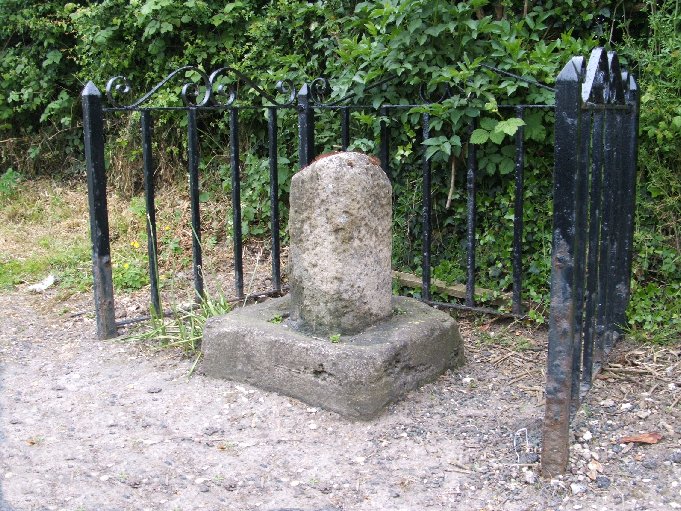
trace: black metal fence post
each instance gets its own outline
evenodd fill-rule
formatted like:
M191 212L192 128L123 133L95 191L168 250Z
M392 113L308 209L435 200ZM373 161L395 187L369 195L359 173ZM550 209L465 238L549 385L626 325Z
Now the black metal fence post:
M153 121L150 112L144 109L141 113L141 127L143 158L143 169L147 225L147 235L148 241L147 246L149 267L151 302L151 315L156 316L162 312L160 302L159 282L158 282L157 231L155 211L155 192L152 149L152 139Z
M600 344L603 353L608 353L614 344L618 334L615 324L615 318L617 311L617 287L619 270L618 266L620 207L622 181L621 176L621 148L623 112L618 110L606 109L605 139L604 198L605 202L604 211L604 234L602 234L602 243L601 252L604 262L602 266L601 281L604 290L603 299L603 311Z
M200 202L199 181L199 148L198 139L197 116L196 107L188 108L188 166L192 235L193 274L194 278L195 299L198 304L204 300L204 283L202 257L201 234Z
M575 194L574 255L574 319L571 398L571 413L575 412L580 405L582 349L583 318L585 291L585 273L587 250L588 199L589 195L589 169L592 121L591 112L582 112L578 148L580 152L578 166L575 170Z
M624 259L625 279L623 283L625 287L625 299L622 305L622 310L626 312L630 297L630 288L633 252L633 242L636 201L636 174L638 154L638 134L639 126L640 98L638 86L633 75L623 71L622 78L624 88L625 102L630 108L625 117L624 127L625 147L623 161L623 181L626 188L625 198L623 202L623 215L625 219L623 230Z
M514 208L513 227L512 270L513 274L512 303L512 312L518 315L522 315L522 240L523 234L524 174L524 158L525 154L524 137L524 127L520 126L515 136L515 187ZM524 119L524 107L518 107L516 110L516 116L521 119Z
M243 255L242 232L241 195L241 189L239 142L238 111L236 108L230 108L230 154L232 195L233 225L233 246L236 296L240 299L244 298Z
M562 70L556 81L556 103L553 242L551 284L551 300L549 320L546 400L542 453L542 472L546 477L565 472L568 463L569 447L568 440L572 383L573 345L575 310L574 259L574 233L576 209L576 177L580 162L581 151L580 147L582 123L581 92L584 58L574 57Z
M278 167L277 134L277 110L275 106L268 108L268 129L269 151L270 187L270 203L271 211L270 216L271 228L272 272L272 286L274 291L281 292L280 247L280 231L279 196Z
M301 169L305 167L311 163L315 157L314 140L314 111L310 102L310 93L308 85L304 84L301 88L298 94L299 139L299 165Z
M341 115L341 151L347 151L348 147L350 144L350 109L347 107L343 107L340 109Z
M582 364L583 368L582 377L582 385L590 386L592 381L594 364L599 362L598 358L600 354L594 351L594 343L596 335L596 319L599 290L600 235L603 212L603 171L604 131L604 111L594 112L593 121L593 128L591 140L589 224L588 233L588 255L586 263L587 274L585 300L583 353Z
M91 236L95 308L98 339L114 338L117 334L115 315L107 204L104 147L104 129L101 93L91 80L85 86L81 95L83 111L83 123L89 206Z
M431 252L432 230L432 206L431 183L431 166L430 162L426 156L425 145L422 163L423 188L422 211L422 241L423 245L422 250L422 299L427 300L431 300ZM422 131L424 144L430 137L430 114L424 113L422 117Z
M466 189L467 191L467 270L466 293L465 302L466 306L471 307L475 306L475 276L476 254L476 233L477 215L476 192L476 182L478 162L477 161L477 149L476 145L470 142L470 137L477 126L477 119L472 119L469 128L469 137L467 161Z
M615 215L614 194L614 165L612 141L613 137L613 120L612 111L606 110L603 117L603 168L602 217L600 232L596 314L595 325L595 356L597 361L603 361L609 344L610 324L608 311L612 302L612 278L609 278L611 249Z
M381 116L380 127L380 140L379 157L382 168L390 180L392 181L392 177L389 164L390 156L390 129L386 119L388 114L387 108L381 107L378 114Z
M613 102L629 107L618 111L620 131L617 138L618 146L617 150L619 171L618 202L617 247L617 272L615 278L615 311L613 317L613 322L618 336L622 334L622 330L626 323L626 311L629 299L631 270L631 257L633 237L633 218L635 203L635 176L637 156L637 132L632 133L637 124L638 105L636 100L628 89L630 84L627 75L623 76L619 65L618 58L615 52L608 52L608 59Z

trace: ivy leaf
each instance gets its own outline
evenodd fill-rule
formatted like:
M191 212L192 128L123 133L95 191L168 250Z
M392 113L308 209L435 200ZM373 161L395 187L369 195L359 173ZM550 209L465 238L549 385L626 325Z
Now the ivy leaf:
M482 128L478 128L471 133L470 139L470 143L475 144L484 144L489 140L490 136L490 132Z

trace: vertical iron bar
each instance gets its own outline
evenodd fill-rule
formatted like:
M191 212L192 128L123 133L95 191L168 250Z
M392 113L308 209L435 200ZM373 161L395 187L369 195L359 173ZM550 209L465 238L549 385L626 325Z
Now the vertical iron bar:
M621 308L626 312L630 297L631 270L632 268L634 224L636 204L636 176L638 156L638 137L640 102L638 86L634 77L626 73L622 73L622 79L625 86L625 93L626 103L631 109L625 116L624 132L625 142L625 151L623 159L623 178L625 185L625 196L623 206L624 210L625 224L623 228L624 271L626 277L624 281L625 290L625 300ZM618 320L623 323L626 321L626 313Z
M556 80L555 164L554 179L554 204L551 283L551 304L549 320L545 417L544 424L542 454L542 471L545 476L550 477L564 472L567 467L569 451L569 429L574 338L574 274L575 180L581 154L579 147L581 124L581 87L584 59L575 56L563 69Z
M426 158L425 145L422 164L423 180L422 226L423 231L422 236L423 249L422 270L422 299L427 300L431 299L430 285L431 283L431 246L432 226L431 222L432 210L431 181L431 168L430 161ZM430 114L424 113L422 119L422 131L424 144L430 137Z
M626 314L625 304L626 298L625 290L627 277L625 273L625 261L623 247L626 228L626 219L625 194L626 181L624 177L625 165L624 158L626 137L624 132L626 115L622 110L615 111L617 130L615 140L616 154L615 154L617 174L615 193L615 204L616 212L613 233L613 251L612 272L611 276L613 289L612 298L611 328L613 333L611 339L613 343L621 336Z
M152 149L152 139L153 121L149 110L141 110L141 127L143 158L143 170L147 226L147 247L149 266L151 301L151 312L152 316L158 316L161 312L159 286L158 279L157 232L155 209L155 198L154 171Z
M200 208L199 197L199 154L197 120L196 108L189 108L188 113L188 162L189 184L190 201L192 232L192 248L193 264L194 286L196 296L195 299L199 304L204 298L204 288L202 259L201 236Z
M610 229L608 243L608 257L607 284L605 310L606 333L604 338L606 354L610 351L618 335L618 330L615 323L615 317L617 301L617 289L619 269L618 264L618 254L620 231L620 216L618 211L621 193L621 160L622 156L621 152L622 116L621 111L613 110L608 113L608 125L606 125L606 142L609 146L606 150L608 154L606 158L606 172L607 186L610 191L608 198L611 203Z
M476 219L477 215L476 194L477 152L475 144L470 143L469 139L468 147L467 170L467 278L465 304L469 306L475 306L475 286L476 242ZM477 126L477 120L473 119L469 127L469 134L473 133Z
M280 250L280 223L278 189L279 191L278 176L277 129L277 112L276 107L268 107L268 114L269 163L270 173L270 198L271 218L272 282L273 291L281 292Z
M603 129L604 113L602 111L594 113L592 141L591 172L590 204L588 244L586 303L585 305L583 366L582 385L588 389L591 385L593 377L596 306L598 298L599 252L599 240L602 209L603 149Z
M592 123L592 117L590 113L582 113L582 122L580 127L579 144L580 157L575 177L575 212L574 235L574 314L573 355L571 395L571 411L575 413L580 403L580 380L582 361L582 352L583 314L586 277L585 272L588 208L590 146Z
M614 332L620 337L623 328L626 324L626 310L628 305L631 276L630 272L633 229L633 213L635 188L636 150L636 142L631 136L633 120L630 112L626 112L619 110L618 114L620 130L617 137L617 146L618 164L617 208L616 249L617 257L615 266L616 272L613 277L615 287L612 319Z
M106 182L104 148L104 128L101 93L90 80L84 88L81 94L83 118L84 142L87 176L92 254L94 299L98 339L108 339L118 335L115 320L114 295L113 288L106 189Z
M350 143L350 109L347 107L341 107L341 145L342 151L347 151L348 147Z
M515 136L516 151L515 156L515 197L513 227L514 227L513 248L513 283L512 312L518 315L522 315L522 253L523 219L524 171L524 156L525 152L524 141L524 127L520 126ZM519 106L516 110L516 117L524 119L524 108Z
M628 234L630 230L629 220L630 196L632 192L629 173L635 161L625 161L632 153L628 146L630 126L628 112L624 110L617 110L616 114L618 130L616 136L616 165L618 170L616 196L617 211L615 232L615 270L612 275L614 288L613 301L612 324L614 334L613 341L621 337L626 321L626 312L630 282L630 276L627 271L627 256ZM625 93L625 86L627 90L629 83L623 83L618 59L615 52L607 52L610 77L610 86L612 90L610 100L615 104L621 106L627 105L630 95Z
M299 165L301 169L307 166L313 161L315 156L314 143L314 111L310 102L309 91L308 85L304 84L301 88L298 94L299 139Z
M615 211L614 198L614 152L612 143L614 126L612 111L605 110L604 114L603 141L602 216L599 245L598 284L595 327L595 355L596 361L602 361L606 352L609 333L609 322L608 313L610 298L610 261L611 253L610 248Z
M230 115L231 181L232 187L233 235L234 266L235 276L235 288L237 297L241 299L244 295L243 268L242 229L241 207L240 196L240 173L239 164L240 160L239 149L238 112L237 108L230 108Z
M389 152L390 132L387 121L385 119L387 116L387 108L381 107L378 114L381 116L380 127L380 158L381 166L388 178L392 181L389 165Z

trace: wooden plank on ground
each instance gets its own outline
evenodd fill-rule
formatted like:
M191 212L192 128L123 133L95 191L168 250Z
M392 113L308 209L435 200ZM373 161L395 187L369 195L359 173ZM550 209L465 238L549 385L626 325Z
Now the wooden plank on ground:
M431 290L453 297L465 299L466 295L466 286L461 284L450 284L438 279L431 279ZM418 288L422 287L422 278L416 275L404 272L397 271L393 271L393 279L399 284L406 287L414 288ZM488 303L495 305L509 305L513 296L509 293L502 293L499 297L492 300ZM477 287L475 289L475 295L477 299L492 296L494 292L488 289Z

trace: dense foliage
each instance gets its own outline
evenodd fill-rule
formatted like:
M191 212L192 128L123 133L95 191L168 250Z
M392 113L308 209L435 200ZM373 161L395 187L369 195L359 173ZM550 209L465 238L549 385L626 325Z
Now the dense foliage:
M649 0L646 4L649 15L649 28L645 33L625 35L621 51L630 58L632 67L639 77L639 84L643 93L641 99L639 174L639 197L635 251L636 255L633 295L629 313L632 332L643 339L672 340L681 338L681 54L681 2L674 0L659 2Z
M681 83L678 0L595 2L587 0L471 0L460 2L416 0L366 1L239 0L225 3L214 0L112 0L75 2L4 0L0 5L0 173L83 175L78 93L88 78L102 88L111 76L125 74L141 93L178 66L191 63L208 71L228 64L271 91L276 81L286 77L298 85L320 75L333 77L332 97L338 98L353 92L369 104L415 102L420 90L435 98L448 86L451 97L427 110L432 115L431 138L424 147L433 164L436 221L434 237L434 276L450 282L463 280L465 197L466 128L473 119L479 124L470 141L477 145L483 177L479 184L479 256L477 264L482 285L498 291L509 289L512 206L513 134L523 125L528 148L526 186L525 281L530 299L546 303L551 232L552 112L529 110L522 122L500 104L552 103L552 92L487 70L483 63L550 85L570 55L586 54L597 44L612 46L639 75L643 96L635 295L631 312L634 332L642 328L660 341L678 335L681 310L680 257L680 184ZM419 120L425 108L415 108L388 119L392 136L392 164L396 176L395 265L417 271L420 263L418 160L423 149ZM266 232L267 197L265 126L262 111L242 115L243 198L246 233L257 235ZM136 118L120 118L109 126L109 159L112 182L130 194L140 186ZM222 116L202 119L205 132L203 167L207 195L229 189L227 143L216 128L228 125ZM157 119L159 174L173 180L183 175L182 120L168 116ZM280 149L282 195L297 161L295 119L283 115ZM357 111L353 116L354 148L374 152L379 132L379 118ZM338 120L329 114L318 117L319 151L338 147ZM172 104L177 98L177 86L158 95L156 104ZM382 87L365 93L367 85L389 76L394 79Z

